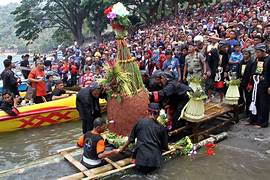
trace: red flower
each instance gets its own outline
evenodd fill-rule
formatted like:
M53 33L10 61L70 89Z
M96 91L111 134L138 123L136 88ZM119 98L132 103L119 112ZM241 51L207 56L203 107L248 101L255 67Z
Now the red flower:
M216 145L212 143L208 143L204 146L207 148L214 148Z
M104 10L104 14L106 14L106 15L110 13L111 11L112 13L112 6L108 7L108 8Z
M207 155L210 156L215 155L214 149L213 148L209 148L207 151Z

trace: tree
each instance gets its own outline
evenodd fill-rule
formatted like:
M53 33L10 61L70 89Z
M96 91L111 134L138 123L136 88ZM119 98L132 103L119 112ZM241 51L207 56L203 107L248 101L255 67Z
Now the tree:
M17 9L11 13L15 15L16 25L16 34L18 37L28 41L30 43L38 38L40 32L41 32L45 29L52 28L56 28L60 31L67 33L71 33L76 41L80 44L84 43L84 38L82 32L83 21L89 13L87 9L82 6L80 0L22 0L20 6L16 8Z
M96 39L99 41L103 40L102 39L101 34L107 26L108 22L108 21L104 14L104 10L118 1L115 0L82 0L82 1L81 5L86 9L88 9L88 15L87 17L89 28L94 34Z

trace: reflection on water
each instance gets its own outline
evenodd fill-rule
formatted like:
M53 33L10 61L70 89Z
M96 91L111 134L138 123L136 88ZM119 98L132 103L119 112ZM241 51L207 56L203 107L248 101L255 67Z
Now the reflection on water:
M21 165L43 157L45 157L51 154L55 154L57 149L74 146L76 139L80 136L81 130L81 125L80 120L76 122L64 123L56 125L38 128L30 129L23 130L0 134L0 170L2 170L17 167Z

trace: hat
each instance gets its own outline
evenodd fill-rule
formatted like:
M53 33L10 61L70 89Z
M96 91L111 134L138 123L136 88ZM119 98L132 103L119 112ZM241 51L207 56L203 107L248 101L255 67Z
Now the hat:
M99 89L100 89L100 87L98 83L96 82L92 82L89 86L90 90Z
M250 48L244 48L242 51L243 53L246 52L250 54L251 56L252 49Z
M201 42L201 44L204 40L203 36L199 35L198 35L194 37L194 42L196 43L197 42Z
M150 103L148 106L148 110L157 112L160 111L160 107L158 103Z
M219 43L219 45L220 47L228 45L228 44L225 40L221 40Z
M260 43L255 46L255 50L260 50L264 52L266 52L266 45L262 43Z

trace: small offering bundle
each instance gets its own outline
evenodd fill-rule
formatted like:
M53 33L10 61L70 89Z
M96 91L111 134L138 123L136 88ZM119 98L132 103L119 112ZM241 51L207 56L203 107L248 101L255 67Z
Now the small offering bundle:
M231 105L237 105L238 103L238 101L240 97L239 88L238 88L241 82L240 80L236 78L236 74L234 73L229 77L230 79L231 80L226 82L226 84L230 85L229 86L226 93L225 98L225 103Z
M204 117L204 111L205 113L204 104L204 99L208 98L207 97L203 91L202 89L197 88L195 92L191 93L188 93L190 99L186 106L184 107L183 111L183 115L188 118L193 119L200 119Z

